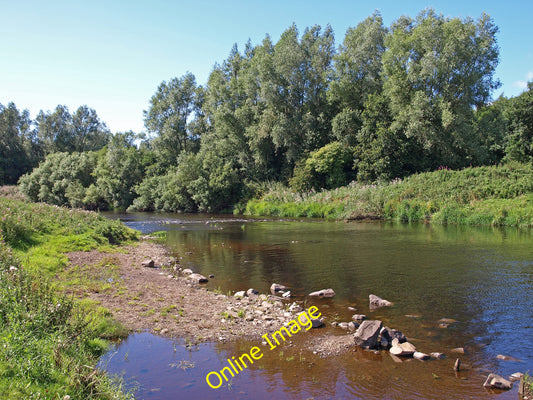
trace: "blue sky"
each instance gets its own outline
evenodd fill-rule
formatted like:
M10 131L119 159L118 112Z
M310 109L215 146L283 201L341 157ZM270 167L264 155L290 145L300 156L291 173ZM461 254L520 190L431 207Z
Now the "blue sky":
M180 76L189 71L195 75L199 84L205 84L215 62L223 62L236 42L241 50L249 38L255 46L269 33L274 41L294 22L302 33L306 27L318 24L324 27L329 23L333 28L337 45L342 42L347 28L356 25L376 10L380 10L387 26L402 15L415 16L426 7L432 7L439 13L452 17L472 16L475 20L484 12L488 13L499 28L500 63L496 73L503 85L494 95L514 96L522 92L528 80L533 80L533 1L457 1L380 1L376 2L340 0L318 1L313 0L229 1L196 0L190 1L54 1L14 1L0 0L0 103L14 102L19 109L29 109L33 118L39 110L52 110L59 104L67 105L72 112L83 104L93 108L113 132L131 130L139 132L144 129L142 111L148 108L148 102L161 81Z

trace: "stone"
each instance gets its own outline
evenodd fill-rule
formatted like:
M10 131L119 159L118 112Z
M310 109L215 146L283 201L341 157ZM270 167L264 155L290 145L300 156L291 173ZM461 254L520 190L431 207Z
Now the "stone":
M246 295L250 297L254 295L258 295L259 293L258 291L252 288L251 288L246 291Z
M348 323L346 322L342 322L338 324L339 327L343 329L348 330L349 326L348 328Z
M215 278L215 275L211 274L209 276L210 280L211 279Z
M391 354L398 356L412 356L416 351L416 347L410 343L406 342L400 343L398 339L394 338L392 341L392 346L389 350Z
M168 333L169 331L169 329L165 328L164 328L159 332L163 335L164 335Z
M348 309L348 310L352 311L356 311L356 308L354 307L349 306Z
M246 292L244 291L239 291L234 294L235 299L236 298L241 299L246 295Z
M524 374L520 372L516 372L511 375L510 375L509 379L511 382L515 381L519 381L524 375Z
M208 282L208 279L204 276L200 274L196 273L193 273L189 275L188 278L189 279L196 281L198 283L204 283Z
M289 288L281 284L273 283L270 288L270 290L272 294L283 293Z
M370 294L369 296L370 308L373 309L382 307L387 306L391 306L394 304L393 303L387 300L385 300L373 294Z
M415 351L413 354L413 358L420 360L426 360L430 359L430 356L427 354L421 352Z
M9 271L14 272L18 270L18 268L14 266L10 266L9 269Z
M392 342L392 340L396 338L401 343L403 343L407 341L407 337L400 331L395 329L392 329L388 327L384 327L384 328L387 332L390 338L390 340L388 341Z
M349 322L348 323L348 329L354 331L361 325L358 323L356 323L352 321L351 321Z
M453 324L458 322L457 320L449 318L440 318L442 319L438 320L439 323L448 324L448 325Z
M319 328L325 325L322 319L317 319L311 318L312 328ZM302 313L298 315L298 319L300 323L304 326L308 325L307 319L308 319L307 315L306 313Z
M498 354L496 358L500 360L507 361L521 361L521 360L511 356L504 355Z
M330 289L324 289L310 293L309 296L314 297L319 297L330 298L335 296L335 293L333 289L329 288Z
M141 263L141 265L142 267L153 268L155 267L155 263L154 260L153 260L149 259L151 260L146 260Z
M487 388L494 388L504 390L508 390L512 388L512 382L511 382L500 376L492 373L490 374L489 374L483 386Z
M303 311L303 309L300 305L296 303L292 303L289 307L289 311L292 312L299 312Z
M288 291L282 294L283 299L284 298L290 298L291 296L291 291Z
M361 324L357 330L354 334L354 340L356 345L363 348L370 349L374 349L378 347L378 340L380 332L382 328L382 322L378 320L364 320Z
M183 269L182 272L183 274L188 275L192 274L194 272L191 269L187 268L185 269Z
M457 358L455 363L454 365L454 369L455 371L459 371L461 366L461 362L459 358Z
M434 352L430 353L430 355L432 358L438 359L442 359L445 358L445 354L443 353L438 352Z
M465 354L466 352L464 347L457 347L459 348L455 348L451 350L452 352L461 354Z
M366 315L362 314L355 314L352 316L352 320L356 322L361 322L367 318Z

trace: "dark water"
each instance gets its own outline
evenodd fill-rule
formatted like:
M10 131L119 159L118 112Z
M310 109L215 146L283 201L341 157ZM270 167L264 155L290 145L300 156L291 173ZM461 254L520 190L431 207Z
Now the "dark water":
M463 227L366 223L330 223L314 221L250 221L224 217L151 214L130 214L119 216L129 225L144 232L168 230L168 246L181 258L181 264L205 275L216 275L206 286L211 290L234 291L254 288L265 294L273 281L289 286L296 300L306 300L306 293L324 288L334 288L335 298L308 302L316 305L329 320L349 321L352 314L346 307L355 306L358 311L404 332L419 350L427 353L437 351L448 354L446 360L394 362L387 352L376 353L361 351L327 359L299 352L315 335L322 335L325 330L305 332L294 337L293 346L286 345L270 351L257 342L203 344L193 348L145 333L134 335L103 359L108 371L124 375L126 380L138 384L137 398L156 399L201 398L268 398L449 399L480 398L517 399L516 388L509 392L487 391L481 386L488 372L507 376L514 372L533 371L533 239L531 231ZM264 348L264 357L234 377L229 384L215 390L206 385L205 376L226 366L226 359L250 350L253 345ZM371 312L368 308L368 296L371 292L394 302L394 306ZM466 346L468 353L460 356L466 370L457 374L452 369L456 356L450 349ZM446 317L459 321L446 329L440 328L437 320ZM502 361L495 358L500 353L522 361ZM345 334L340 328L326 327L332 334Z

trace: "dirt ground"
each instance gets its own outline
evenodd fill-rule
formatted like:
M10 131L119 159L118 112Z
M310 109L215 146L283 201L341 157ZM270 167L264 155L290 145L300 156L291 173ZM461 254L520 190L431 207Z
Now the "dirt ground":
M165 246L155 243L148 238L143 239L138 244L122 247L119 252L106 253L97 251L68 253L70 268L83 271L91 281L107 279L112 282L103 291L100 285L77 295L89 297L113 313L113 317L132 330L147 330L170 337L186 338L196 342L205 341L226 341L244 338L256 339L269 332L273 332L297 316L297 311L288 312L291 302L268 294L252 295L240 299L209 291L180 271L182 267L169 255ZM347 347L347 341L338 344L336 340L331 340L332 346L320 346L320 353L334 353ZM154 260L155 268L144 267L140 264L147 260ZM106 278L106 267L114 279Z

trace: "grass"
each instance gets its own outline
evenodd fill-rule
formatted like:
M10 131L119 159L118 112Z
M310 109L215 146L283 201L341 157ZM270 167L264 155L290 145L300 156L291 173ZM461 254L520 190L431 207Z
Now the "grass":
M272 184L261 198L248 201L244 214L258 216L300 217L321 218L336 220L378 219L405 222L419 221L473 225L533 227L533 166L529 164L510 163L504 165L470 168L458 171L454 171L444 168L437 171L413 175L405 179L366 185L353 182L347 186L331 190L317 192L297 193L280 184Z
M9 197L0 197L0 220L0 398L51 399L63 398L67 395L72 398L95 399L120 399L132 397L123 393L120 386L104 373L95 368L98 357L106 351L109 339L121 337L127 334L127 329L113 319L109 310L99 306L97 302L84 298L82 294L92 290L105 290L119 281L116 267L111 260L106 260L90 272L87 267L67 268L65 252L109 248L113 245L135 239L137 234L117 221L109 221L94 213L25 202L16 196L16 191L3 189L0 193L8 193ZM94 273L102 279L94 280Z

